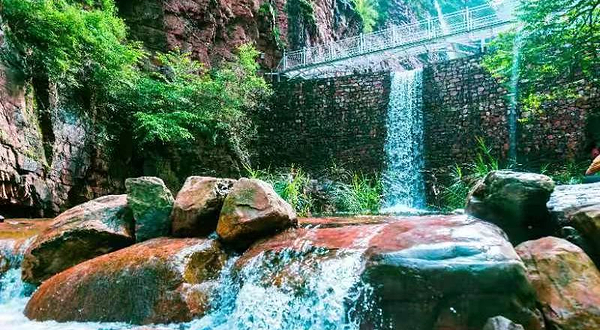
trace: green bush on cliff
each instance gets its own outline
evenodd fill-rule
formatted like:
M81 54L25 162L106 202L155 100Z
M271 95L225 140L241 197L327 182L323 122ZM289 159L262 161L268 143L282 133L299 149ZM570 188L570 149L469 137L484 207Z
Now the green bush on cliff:
M107 87L126 82L135 74L135 64L144 56L139 43L128 42L126 38L126 27L122 19L117 17L114 0L80 1L56 0L0 0L0 12L8 46L3 51L4 60L19 68L30 78L40 78L64 85L79 87L92 84L96 87Z
M597 71L600 65L600 57L598 53L600 46L600 6L596 0L557 0L549 1L521 0L518 12L519 19L522 23L522 28L497 39L491 46L492 52L484 59L484 66L497 76L506 80L510 77L513 63L514 52L518 51L521 64L518 69L520 80L529 83L521 88L520 95L530 109L535 109L544 100L572 95L567 84L556 84L556 80L566 83L582 78L598 86ZM540 91L535 90L535 86L557 86L556 88Z
M125 107L131 111L133 118L133 129L135 137L141 147L153 147L166 144L179 145L192 143L199 134L207 136L214 141L218 139L231 143L235 148L242 149L246 141L255 134L250 119L246 116L247 110L260 105L271 92L267 84L257 73L258 66L255 60L259 54L251 45L244 45L239 48L239 53L236 61L222 65L218 70L207 70L201 63L191 59L189 54L174 52L156 55L159 67L151 72L141 74L130 89L125 91L122 100L126 101Z
M258 106L270 92L266 82L258 75L257 52L250 44L241 46L236 60L232 63L226 63L213 70L208 70L185 54L176 52L155 55L151 62L139 43L128 41L126 25L117 15L114 0L0 0L0 16L2 20L2 29L6 34L2 55L3 62L21 70L34 87L38 105L45 109L50 103L50 86L56 85L62 102L69 102L69 107L83 110L98 119L97 134L114 140L131 130L138 148L160 148L166 146L189 147L200 134L209 140L226 142L238 157L247 158L244 145L253 135L253 126L246 114L248 109Z
M353 0L354 9L355 11L361 19L363 32L368 33L372 32L374 28L378 21L379 16L377 8L377 3L373 0Z

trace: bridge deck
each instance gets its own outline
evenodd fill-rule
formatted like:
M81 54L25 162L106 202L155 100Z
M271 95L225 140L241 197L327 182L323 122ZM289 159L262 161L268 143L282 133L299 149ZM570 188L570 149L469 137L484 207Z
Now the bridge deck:
M378 61L388 60L390 56L397 57L407 57L444 49L448 50L451 44L460 43L469 43L474 40L479 40L495 36L499 33L507 30L516 23L513 17L514 6L511 1L505 1L502 7L494 9L488 4L466 9L436 18L432 18L408 25L396 26L370 33L352 37L325 44L285 53L278 67L279 73L289 76L313 76L345 66L352 67L355 62L365 62L374 63Z

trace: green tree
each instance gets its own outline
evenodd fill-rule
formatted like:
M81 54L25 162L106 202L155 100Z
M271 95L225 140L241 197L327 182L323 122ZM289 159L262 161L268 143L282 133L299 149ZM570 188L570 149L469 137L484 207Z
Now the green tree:
M379 16L377 9L377 3L373 0L353 0L354 8L355 11L359 16L361 18L363 31L364 33L368 33L372 32L374 28L377 23Z
M215 70L209 71L200 63L190 58L190 54L183 54L176 52L157 54L158 68L148 73L141 74L132 86L124 90L120 96L121 106L129 111L133 120L133 130L135 138L141 148L153 148L157 146L172 145L179 146L192 143L200 135L210 138L215 142L219 139L228 143L242 159L247 158L245 145L254 136L254 128L247 114L248 110L262 104L270 94L270 89L264 79L258 75L258 66L256 59L259 53L250 45L244 45L239 48L238 60L226 64Z
M135 74L135 65L144 55L139 44L126 41L127 31L123 20L117 17L113 0L82 1L54 0L0 0L0 15L2 19L8 47L3 50L4 61L20 68L29 78L40 78L72 87L79 87L92 83L100 87L126 82Z
M566 83L582 78L593 84L598 84L598 78L600 39L600 0L555 0L551 1L533 0L521 0L518 10L518 17L521 24L520 28L497 39L492 46L492 52L484 59L484 65L498 77L506 79L510 76L514 57L515 45L519 45L520 66L518 71L521 81L528 82L526 90L521 90L521 96L529 106L534 107L544 100L562 95L569 94L569 88L565 88L566 84L556 84L557 80ZM536 85L560 87L538 93L535 88Z

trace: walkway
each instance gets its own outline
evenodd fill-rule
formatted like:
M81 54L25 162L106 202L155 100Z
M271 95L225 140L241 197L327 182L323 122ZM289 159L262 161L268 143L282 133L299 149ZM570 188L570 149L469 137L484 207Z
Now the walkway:
M289 77L298 77L307 78L334 74L338 72L351 71L357 67L372 66L391 58L402 59L439 51L459 53L467 52L480 42L483 47L484 40L496 36L500 33L508 30L515 25L514 12L514 0L506 0L497 8L493 8L488 4L466 9L436 18L432 18L412 24L395 26L371 33L348 38L325 44L285 53L278 67L278 72Z

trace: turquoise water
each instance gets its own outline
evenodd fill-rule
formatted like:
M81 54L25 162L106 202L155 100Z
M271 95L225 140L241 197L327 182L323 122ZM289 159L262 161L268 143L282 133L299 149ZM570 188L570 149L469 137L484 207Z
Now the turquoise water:
M389 100L387 120L387 136L385 145L386 161L386 169L383 176L384 194L384 202L383 213L418 213L425 208L425 186L422 171L424 166L423 149L422 87L422 69L393 73Z
M221 330L272 329L294 330L307 329L342 330L358 330L363 312L358 311L374 310L370 296L371 289L362 283L360 276L363 266L363 253L370 239L376 232L366 234L356 245L357 249L335 252L321 251L302 242L298 243L300 247L277 253L263 253L252 259L238 272L234 272L234 266L238 258L233 256L221 272L216 293L212 298L210 311L203 317L188 323L180 324L146 326L142 329L204 330L213 329ZM64 323L31 321L24 316L23 312L33 288L21 282L21 269L11 269L0 278L0 330L99 330L136 329L140 327L119 323L70 322Z

